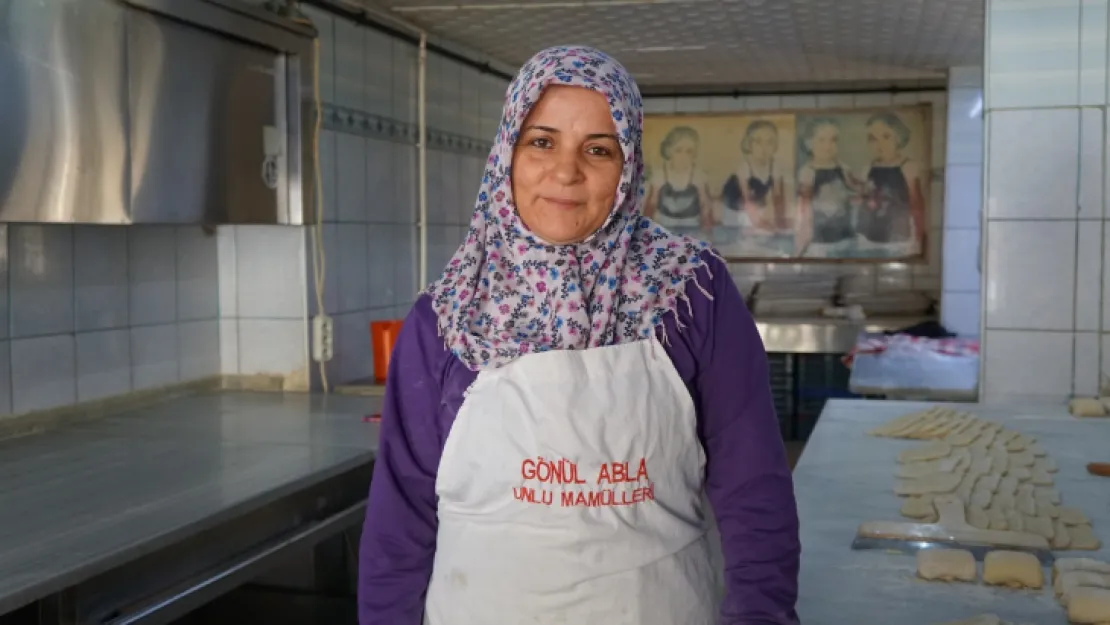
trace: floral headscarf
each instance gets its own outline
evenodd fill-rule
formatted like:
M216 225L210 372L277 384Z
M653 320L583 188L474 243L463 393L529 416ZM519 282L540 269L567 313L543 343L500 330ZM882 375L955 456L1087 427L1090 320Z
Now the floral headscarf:
M637 85L624 67L604 53L591 48L574 46L544 49L526 63L508 89L501 122L482 181L468 235L437 282L428 287L438 319L439 331L449 349L473 371L502 366L525 354L553 350L581 349L649 339L668 312L673 312L685 296L686 281L705 263L701 256L708 244L669 232L641 215L643 190L642 101ZM514 147L525 119L547 85L579 86L599 92L607 97L625 160L613 211L601 228L580 244L550 245L534 236L516 213L511 193L511 166Z

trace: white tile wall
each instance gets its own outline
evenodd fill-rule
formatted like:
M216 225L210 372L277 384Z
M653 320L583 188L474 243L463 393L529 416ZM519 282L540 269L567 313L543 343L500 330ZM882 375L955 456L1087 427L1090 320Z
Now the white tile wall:
M1104 125L1107 103L1107 0L1060 0L1056 2L1021 2L992 0L988 5L990 27L987 36L985 107L987 134L985 190L986 207L984 287L983 396L988 399L1011 396L1061 399L1074 394L1095 394L1108 374L1110 316L1103 305L1110 262L1106 255L1105 199L1107 179L1103 157L1107 140Z
M949 76L944 184L943 260L941 306L941 322L949 330L964 336L979 336L981 323L980 264L982 205L983 149L983 73L981 67L950 67Z
M890 263L877 265L870 263L832 265L808 263L786 264L782 263L738 262L730 263L730 270L742 291L749 290L758 280L773 279L775 275L836 275L845 277L852 291L865 293L912 289L924 291L939 299L941 295L941 270L944 251L945 183L939 180L931 186L932 205L932 223L928 238L931 247L923 264ZM949 104L944 92L905 92L897 93L764 95L739 97L650 97L645 99L645 112L659 114L747 110L811 110L815 108L858 108L929 102L933 108L933 168L942 173L945 167L946 142L951 140L946 134ZM965 204L971 205L974 201L960 197ZM453 251L445 248L439 253L448 255ZM966 185L959 190L969 191ZM976 323L974 335L979 331Z
M217 237L196 226L86 226L13 224L0 227L0 280L5 286L0 292L0 312L5 318L0 328L0 416L44 409L220 374L219 299Z
M42 409L226 373L290 375L308 368L308 319L315 310L307 228L268 226L220 226L214 234L196 226L85 226L0 224L0 416ZM415 146L327 130L319 144L324 204L327 271L325 310L335 318L337 358L329 367L333 382L368 376L372 368L367 325L371 320L404 316L417 295L417 170ZM320 80L322 101L415 124L417 114L416 48L411 44L307 6L321 34ZM489 142L496 133L506 82L432 54L429 118L433 128ZM472 206L484 157L439 151L428 158L445 168L429 187L442 214L428 234L438 244L429 267L432 276L446 260L443 251L458 245Z
M381 139L335 128L323 131L320 141L325 224L323 234L326 268L324 310L334 318L336 356L327 368L330 383L368 378L373 370L368 327L371 321L404 317L418 293L418 189L417 150L413 143ZM334 95L323 90L323 101L408 123L417 122L417 52L415 46L307 5L304 9L320 28L322 49L335 50L331 66L321 62L321 83L335 85ZM428 132L441 131L490 143L498 125L507 82L431 52L426 70ZM440 150L427 151L428 275L433 280L461 241L474 204L486 155ZM310 264L305 256L306 277L300 295L307 293L307 315L315 314L317 308ZM244 334L241 329L238 346L227 345L222 351L226 359L251 360L243 351ZM309 255L311 230L304 231L304 242L296 247ZM288 345L282 357L292 358L301 354ZM272 324L266 330L268 336L285 332ZM253 300L269 307L272 301L264 297ZM294 341L291 330L282 340ZM274 250L275 242L266 242L267 249Z

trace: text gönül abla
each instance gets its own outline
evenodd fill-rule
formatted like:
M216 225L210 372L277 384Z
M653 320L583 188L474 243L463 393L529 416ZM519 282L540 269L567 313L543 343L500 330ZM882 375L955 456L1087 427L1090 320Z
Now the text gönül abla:
M562 507L594 507L627 506L655 500L654 486L649 477L646 465L646 459L642 458L637 462L610 462L601 464L593 481L585 480L576 463L566 459L552 460L539 457L524 459L521 464L521 477L527 482L536 482L546 485L596 485L597 489L563 489L557 494L551 490L525 485L513 488L514 499L531 504L551 506L557 504Z

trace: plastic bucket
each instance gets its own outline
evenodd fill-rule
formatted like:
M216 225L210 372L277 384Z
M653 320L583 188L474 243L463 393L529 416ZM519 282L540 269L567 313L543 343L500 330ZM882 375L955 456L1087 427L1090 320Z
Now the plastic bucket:
M373 358L375 380L379 383L385 383L393 349L402 327L402 320L386 320L370 322L371 345Z

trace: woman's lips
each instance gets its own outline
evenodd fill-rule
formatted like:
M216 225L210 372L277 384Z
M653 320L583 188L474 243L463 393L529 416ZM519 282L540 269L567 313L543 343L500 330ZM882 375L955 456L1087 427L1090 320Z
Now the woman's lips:
M544 201L558 208L569 210L581 206L583 202L575 200L571 200L558 198L544 197Z

